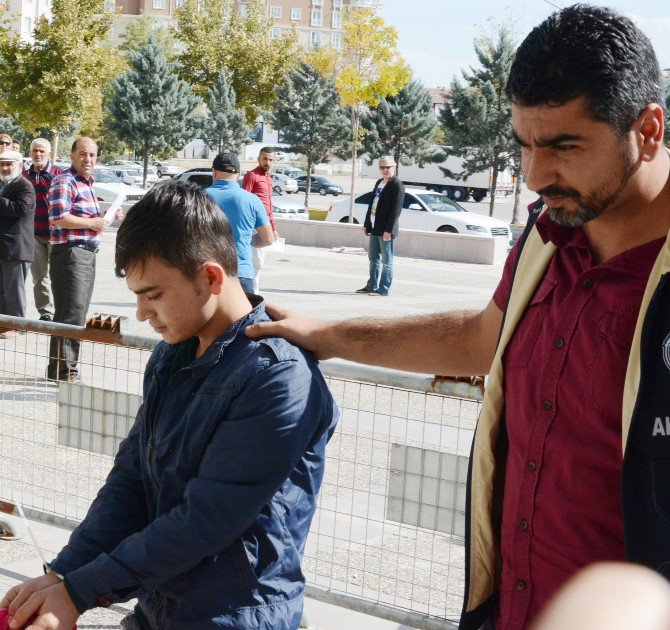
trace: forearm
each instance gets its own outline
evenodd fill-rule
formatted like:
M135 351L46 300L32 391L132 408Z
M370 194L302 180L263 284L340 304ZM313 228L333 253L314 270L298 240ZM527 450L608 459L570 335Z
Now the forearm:
M371 323L369 319L354 319L326 325L317 333L320 338L320 357L338 357L356 362L422 373L459 376L488 374L494 353L497 330L492 334L485 325L485 314L475 311L455 311L417 317L381 320Z
M59 219L52 219L51 221L54 227L68 229L92 229L92 222L96 219L89 217L80 217L69 214Z

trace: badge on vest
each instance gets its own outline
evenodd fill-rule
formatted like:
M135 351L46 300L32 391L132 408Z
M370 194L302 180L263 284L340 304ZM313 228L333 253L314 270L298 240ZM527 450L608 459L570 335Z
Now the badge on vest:
M670 335L669 333L663 342L662 346L662 350L663 360L666 367L670 370Z

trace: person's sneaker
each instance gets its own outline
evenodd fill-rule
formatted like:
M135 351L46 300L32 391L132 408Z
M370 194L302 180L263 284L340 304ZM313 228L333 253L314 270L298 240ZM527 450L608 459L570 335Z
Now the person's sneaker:
M368 294L372 292L366 287L363 287L363 288L356 290L355 293L360 294Z
M368 293L371 296L388 296L388 292L372 291Z
M41 321L49 321L49 322L53 321L53 317L51 314L47 313L43 314L39 317L40 322Z

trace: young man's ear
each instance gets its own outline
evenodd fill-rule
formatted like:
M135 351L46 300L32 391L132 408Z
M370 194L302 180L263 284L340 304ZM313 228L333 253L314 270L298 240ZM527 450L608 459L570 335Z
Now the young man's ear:
M206 281L208 290L211 295L219 295L225 282L227 281L228 277L220 264L211 260L204 263L201 271Z

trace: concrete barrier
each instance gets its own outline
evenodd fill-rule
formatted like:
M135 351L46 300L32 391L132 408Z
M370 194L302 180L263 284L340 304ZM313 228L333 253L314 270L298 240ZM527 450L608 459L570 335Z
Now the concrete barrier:
M400 233L394 245L394 254L398 256L469 263L488 264L503 264L507 255L507 242L503 239L497 239L490 237L400 229ZM368 240L361 225L283 219L275 215L280 235L286 239L286 244L329 248L341 246L367 248Z

